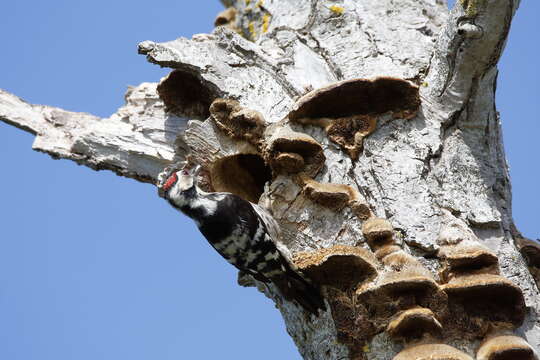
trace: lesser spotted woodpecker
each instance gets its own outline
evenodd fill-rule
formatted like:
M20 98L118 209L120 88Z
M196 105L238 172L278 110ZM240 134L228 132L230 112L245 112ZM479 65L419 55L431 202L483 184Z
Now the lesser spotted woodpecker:
M196 181L197 168L187 169L185 166L183 170L173 172L164 183L158 186L160 194L174 207L195 221L199 229L214 249L230 263L240 270L251 275L256 279L266 283L271 282L275 284L285 298L290 301L295 301L308 311L316 315L319 309L325 310L324 301L318 289L294 270L294 266L289 262L288 249L278 242L280 234L279 227L275 220L265 209L238 196L231 193L219 192L205 192L198 187Z

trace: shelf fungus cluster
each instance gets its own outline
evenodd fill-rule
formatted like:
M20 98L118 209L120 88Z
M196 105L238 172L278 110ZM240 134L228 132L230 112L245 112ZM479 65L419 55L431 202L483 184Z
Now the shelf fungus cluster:
M462 335L467 332L476 336L486 336L497 329L511 329L519 327L524 320L526 308L524 298L521 289L499 274L498 261L497 256L481 244L474 234L462 220L455 219L442 227L438 240L440 245L439 257L443 260L444 266L441 272L441 281L444 291L449 295L449 306L453 316L453 320L459 329Z
M411 255L405 252L401 246L395 241L394 230L388 220L379 218L371 218L363 223L362 230L365 239L381 264L382 270L376 280L368 286L357 290L356 295L363 312L370 315L378 331L386 331L393 339L406 345L414 344L421 340L435 340L441 337L442 327L440 320L446 316L446 307L447 297L441 289L430 272L417 260Z
M364 248L339 245L310 252L297 253L293 258L297 267L316 283L323 287L332 312L339 340L350 347L351 354L358 354L366 343L375 335L384 332L393 340L403 345L403 349L393 360L443 359L472 360L472 356L449 345L453 341L466 337L482 341L475 358L484 360L523 359L536 359L533 349L522 339L513 335L512 331L521 325L525 314L524 300L520 289L498 273L497 257L488 249L475 240L472 232L459 223L443 227L440 239L441 245L439 255L443 266L439 278L435 277L427 268L395 241L394 229L388 220L372 216L363 222L362 230L364 238L371 251Z
M408 119L415 116L420 104L417 86L403 79L381 77L373 80L365 79L353 79L340 82L312 91L299 99L294 108L289 114L289 120L298 123L318 126L324 128L330 140L341 146L349 155L353 159L357 159L363 148L364 139L377 128L377 120L381 115L389 113L395 117Z

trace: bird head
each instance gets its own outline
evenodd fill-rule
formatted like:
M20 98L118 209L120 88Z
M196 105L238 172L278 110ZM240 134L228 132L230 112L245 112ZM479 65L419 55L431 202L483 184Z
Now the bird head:
M174 193L181 193L191 189L196 185L196 178L198 173L200 169L200 165L192 166L191 164L187 164L180 170L175 170L171 172L166 176L166 180L160 185L158 185L158 189L160 196L167 197Z

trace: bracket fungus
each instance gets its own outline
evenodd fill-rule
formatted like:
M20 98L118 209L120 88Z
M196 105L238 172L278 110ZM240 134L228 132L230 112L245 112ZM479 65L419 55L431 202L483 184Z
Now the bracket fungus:
M523 339L519 337L511 335L500 335L491 337L484 341L478 350L477 355L477 360L536 360L537 358L531 346Z
M227 26L234 29L235 27L235 23L237 12L236 8L232 7L229 7L218 14L214 22L214 26Z
M461 351L455 348L445 344L423 344L406 348L394 357L393 360L473 360L473 358Z
M483 274L498 274L498 259L496 255L488 249L480 244L468 241L464 241L458 244L441 246L438 253L439 257L445 260L445 266L441 272L441 278L443 282L448 282L451 278L462 275Z
M349 185L328 183L321 183L314 180L304 174L299 174L297 180L303 188L303 194L313 202L325 207L338 211L342 209L346 206L350 206L354 213L358 213L362 216L366 216L366 212L370 216L371 212L367 204L364 203L360 197L359 193Z
M294 255L294 262L298 269L304 273L317 284L333 287L343 291L354 289L361 283L375 277L377 273L377 261L371 252L363 248L343 245L336 245L329 248L306 252L300 252Z
M324 166L325 158L322 147L318 142L309 135L293 131L287 128L279 128L275 129L272 127L266 132L271 132L271 136L266 141L268 145L265 150L265 157L275 174L286 173L294 173L303 172L313 178L320 170Z
M521 253L526 259L529 266L540 268L540 242L531 240L524 238L518 238L517 243L518 247Z
M384 260L387 256L391 255L397 252L401 252L403 250L400 246L392 244L388 244L388 245L380 247L375 251L375 255L379 261L380 261Z
M415 116L420 104L420 100L417 86L408 81L396 78L383 77L372 80L366 79L355 79L338 82L310 92L299 99L288 116L290 121L324 127L330 139L342 147L352 159L357 159L363 147L363 140L376 129L378 117L386 113L391 113L394 117L408 119Z
M259 146L266 125L263 116L257 111L241 107L237 100L221 99L214 100L209 109L212 118L215 122L217 126L229 136L235 139L244 140L256 146Z
M314 202L322 206L338 211L344 208L348 203L350 199L350 187L346 185L326 183L320 183L310 179L306 179L303 189L305 196Z
M179 116L184 116L196 119L206 119L209 115L209 107L212 102L217 96L217 92L212 85L196 75L182 70L174 70L161 80L157 88L158 95L164 102L167 112L173 113Z
M530 272L534 278L538 286L540 287L540 242L524 238L521 234L514 235L515 242L520 252L526 260Z
M436 318L434 313L428 308L415 307L398 313L390 322L386 331L392 338L409 342L415 340L419 340L425 337L435 337L440 338L442 331L442 326Z
M452 279L446 284L442 286L443 290L448 294L450 305L459 305L464 313L464 317L474 322L478 325L481 321L493 324L502 323L516 327L520 326L524 319L526 311L525 302L521 289L502 276L489 274L476 274L474 275L457 277ZM457 307L455 313L459 312Z
M394 245L393 232L394 234L393 228L391 224L388 220L380 218L370 218L363 223L362 227L362 231L364 236L370 247L374 250L376 250L384 246L390 245Z
M358 218L362 220L366 220L373 216L373 214L370 208L368 203L366 201L359 199L351 199L348 205L351 209L351 210Z

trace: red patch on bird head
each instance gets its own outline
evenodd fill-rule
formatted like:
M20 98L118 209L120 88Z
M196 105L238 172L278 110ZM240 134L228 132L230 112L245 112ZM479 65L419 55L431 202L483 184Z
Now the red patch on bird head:
M165 183L162 188L165 191L167 191L177 182L178 178L176 172L169 177Z

